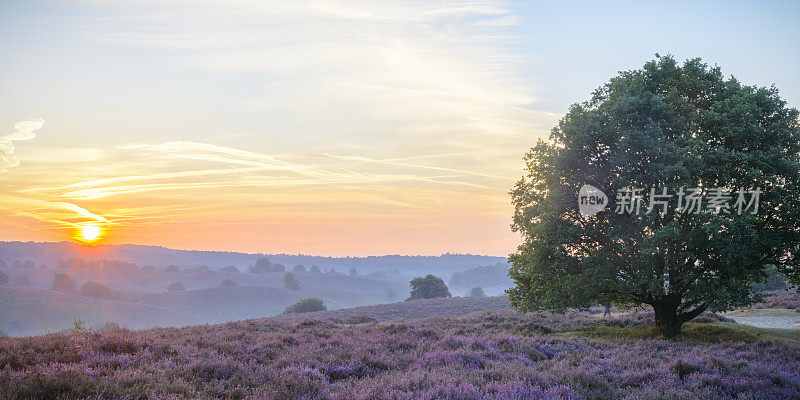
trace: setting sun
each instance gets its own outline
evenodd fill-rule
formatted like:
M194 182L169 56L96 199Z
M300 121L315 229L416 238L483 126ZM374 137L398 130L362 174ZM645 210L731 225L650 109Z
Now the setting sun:
M103 232L100 226L94 225L83 225L79 227L79 236L76 238L85 242L94 242L98 240L102 235Z

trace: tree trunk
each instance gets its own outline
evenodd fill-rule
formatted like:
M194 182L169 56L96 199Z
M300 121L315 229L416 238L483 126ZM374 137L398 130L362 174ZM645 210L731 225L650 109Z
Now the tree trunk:
M654 302L652 305L655 313L656 327L665 338L673 338L679 336L681 332L681 328L684 323L696 317L706 310L707 306L704 303L688 312L679 313L680 300L663 299L665 300Z
M683 323L677 311L678 305L671 302L664 301L653 304L653 307L655 314L656 327L665 338L673 338L679 336L682 324Z

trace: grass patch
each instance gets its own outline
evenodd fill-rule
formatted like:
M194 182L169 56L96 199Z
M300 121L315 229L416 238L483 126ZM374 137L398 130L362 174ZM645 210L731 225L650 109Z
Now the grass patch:
M742 342L751 343L760 340L758 336L749 330L740 328L740 325L711 324L703 323L705 324L688 323L683 326L682 337L711 342Z
M766 308L762 309L741 309L722 314L728 316L751 317L766 316L796 316L800 317L800 312L791 309L779 308Z
M753 336L755 341L776 341L786 343L800 348L800 330L792 329L760 328L742 324L730 323L720 323L715 325L726 327L732 330L742 332Z
M747 325L728 322L721 323L687 323L683 326L682 335L678 340L685 339L692 339L707 342L740 342L751 343L759 341L777 341L800 347L800 330L786 329L771 329L754 327ZM598 339L613 340L636 339L658 339L663 337L655 327L622 327L600 326L587 330L566 332L553 334L558 337L584 336Z
M660 335L655 327L621 327L607 326L603 325L590 329L581 331L567 332L564 333L565 336L578 335L604 339L635 339L656 338L660 336Z

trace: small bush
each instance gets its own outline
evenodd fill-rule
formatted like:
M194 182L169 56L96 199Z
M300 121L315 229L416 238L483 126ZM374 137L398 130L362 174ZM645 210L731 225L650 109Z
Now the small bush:
M306 269L304 265L300 264L293 266L293 272L299 273L303 273L306 272Z
M111 289L106 285L98 282L90 281L86 281L82 286L80 290L80 294L81 296L97 298L102 299L113 299L113 293Z
M286 288L295 291L299 290L301 286L301 284L299 280L297 280L292 272L287 272L284 276L283 280Z
M470 290L469 297L486 297L486 295L484 291L481 287L475 287Z
M58 273L54 275L52 283L52 289L55 290L70 293L76 292L77 288L77 282L75 278L68 274L64 273Z
M8 274L7 276L4 272L0 271L0 285L5 285L8 283L9 279Z
M228 266L221 268L221 271L225 272L236 273L240 272L238 268L235 266Z
M310 272L315 273L320 273L321 271L320 267L317 265L312 265L310 268Z
M238 286L237 282L234 281L230 279L225 279L220 283L219 287L229 287Z
M185 286L180 282L173 282L167 287L167 291L170 292L185 292L186 290Z
M322 300L318 298L306 298L301 300L286 308L283 314L296 314L312 312L319 311L326 311L327 309Z

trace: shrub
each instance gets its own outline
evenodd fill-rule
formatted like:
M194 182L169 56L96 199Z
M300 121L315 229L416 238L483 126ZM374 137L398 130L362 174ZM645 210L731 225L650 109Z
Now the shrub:
M486 297L486 295L484 291L481 287L475 287L470 290L469 297Z
M22 268L32 269L36 268L36 265L29 259L22 264Z
M298 272L296 273L302 272L306 272L306 269L304 265L300 264L293 266L293 272Z
M283 280L286 288L295 291L300 289L301 284L299 280L297 280L292 272L287 272L284 276Z
M386 296L388 301L391 302L395 302L397 299L398 295L397 291L392 288L388 288L386 291Z
M326 311L327 309L322 300L318 298L307 298L300 300L287 308L282 314L296 314L312 312L319 311Z
M7 268L8 266L5 261L1 260L0 261L0 268Z
M22 287L32 287L32 283L28 275L19 275L14 278L13 282L13 286Z
M320 273L321 271L320 267L317 265L312 265L310 268L310 272L315 273Z
M234 281L230 279L224 279L219 285L219 287L231 287L239 285Z
M170 265L164 269L165 272L174 273L179 273L181 272L179 267L175 265Z
M447 287L442 279L430 274L425 277L417 277L410 281L410 284L412 288L411 295L407 300L428 299L446 297L452 297Z
M199 273L206 272L210 271L210 267L202 265L195 267L191 267L184 269L183 273Z
M356 268L355 267L351 267L348 271L348 274L351 276L357 276L358 274L358 272Z
M169 286L168 284L167 291L170 292L185 292L186 290L185 286L180 282L172 282Z
M75 278L68 274L64 273L58 273L54 275L52 283L52 289L55 290L70 293L75 293L77 289L77 282Z
M381 271L375 271L366 275L366 277L374 279L383 280L387 279L387 275L385 272Z
M263 274L270 272L285 272L285 266L281 264L277 263L271 263L267 257L261 257L256 261L255 265L248 268L248 272L252 273Z
M226 272L236 273L240 272L238 268L235 266L228 266L221 268L221 271Z
M5 285L8 283L9 279L8 274L7 276L4 272L0 271L0 285Z
M106 285L102 283L91 281L86 281L82 286L80 290L80 294L81 296L97 298L102 299L109 299L113 298L113 293L111 289Z

